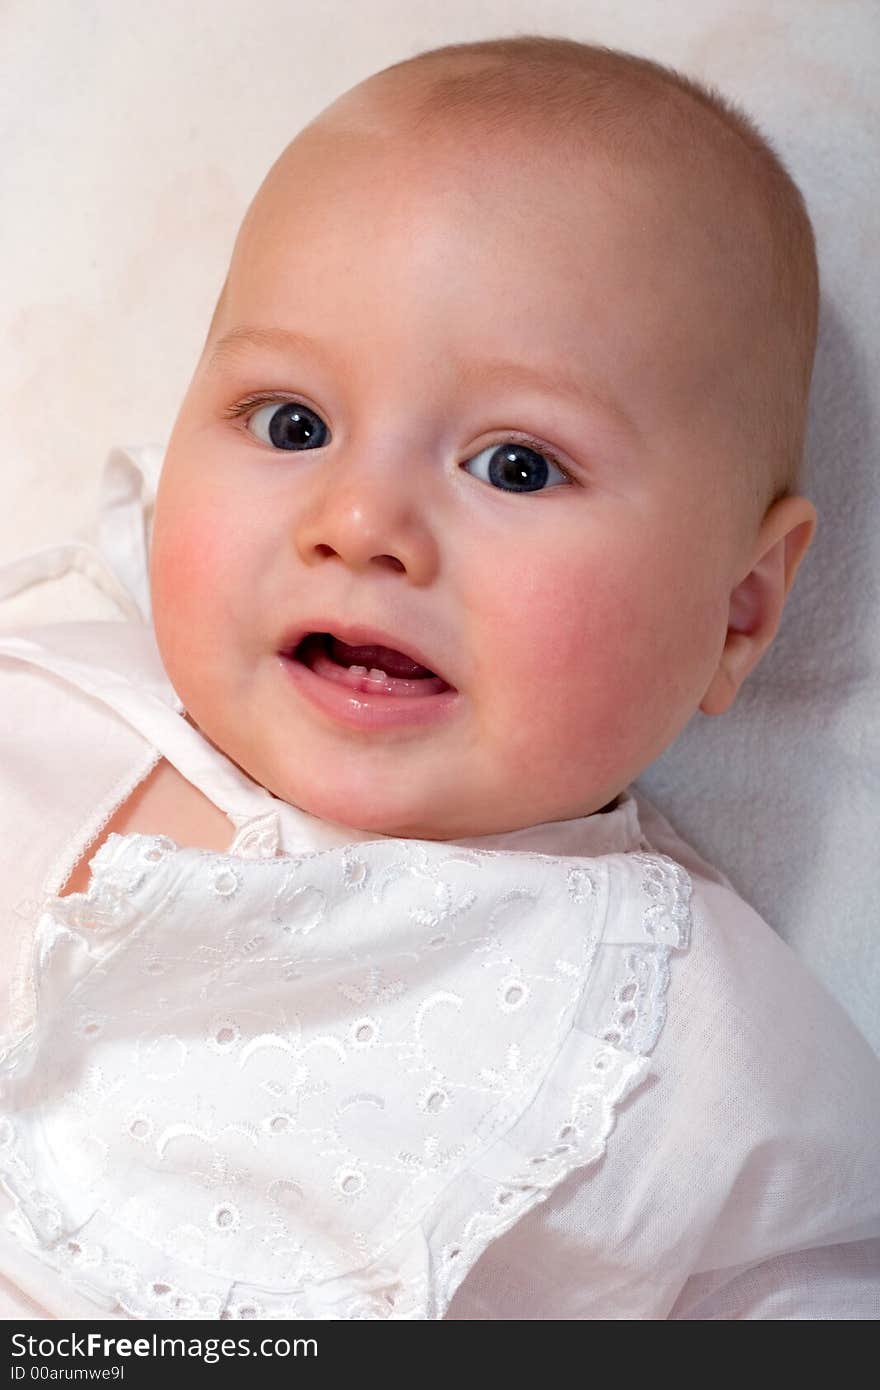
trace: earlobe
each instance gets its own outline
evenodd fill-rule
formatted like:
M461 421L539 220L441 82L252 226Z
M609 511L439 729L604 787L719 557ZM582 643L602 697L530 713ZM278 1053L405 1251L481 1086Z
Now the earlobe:
M716 671L699 707L702 712L708 715L720 715L726 712L735 701L740 686L748 673L757 662L761 653L755 654L755 647L751 638L728 629L727 639Z
M700 710L709 715L723 714L732 705L744 680L756 666L776 635L785 602L802 559L816 531L818 518L814 505L806 498L795 496L782 499L767 511L757 539L750 568L731 593L726 638L717 668L699 706Z

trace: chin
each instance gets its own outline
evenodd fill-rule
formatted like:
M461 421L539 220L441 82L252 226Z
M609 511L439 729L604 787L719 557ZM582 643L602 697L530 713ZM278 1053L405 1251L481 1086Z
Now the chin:
M418 814L416 808L377 803L373 796L359 796L349 789L321 787L296 787L279 790L269 787L274 794L299 809L317 818L359 831L397 838L441 839L455 832L445 831Z

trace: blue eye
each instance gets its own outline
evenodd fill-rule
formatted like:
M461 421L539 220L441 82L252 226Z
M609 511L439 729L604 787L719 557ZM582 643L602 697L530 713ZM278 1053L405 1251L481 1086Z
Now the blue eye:
M525 444L511 441L498 445L493 445L481 451L472 462L476 462L488 456L488 466L484 473L475 474L482 480L505 491L528 492L544 490L553 469L557 476L552 485L567 484L569 480L549 454L539 452Z
M322 447L330 436L326 426L310 408L296 401L288 401L281 404L274 403L255 411L248 420L248 428L262 415L268 412L268 438L263 440L276 448L289 451L307 450Z
M486 448L468 461L468 472L473 466L475 476L500 490L511 492L533 492L547 490L548 486L570 485L570 480L546 446L536 447L521 441L510 440ZM246 416L246 426L263 442L277 449L290 452L316 449L325 446L330 437L328 427L311 408L296 400L271 400L254 410L259 398L250 397L224 412L228 418ZM266 415L266 422L256 429L254 424Z

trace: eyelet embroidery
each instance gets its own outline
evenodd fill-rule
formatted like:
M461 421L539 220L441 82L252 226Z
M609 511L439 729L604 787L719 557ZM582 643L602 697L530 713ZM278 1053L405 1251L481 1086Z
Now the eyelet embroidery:
M209 1048L218 1055L226 1055L236 1048L241 1038L241 1030L235 1019L229 1016L218 1015L210 1020L205 1040Z
M381 1026L376 1019L369 1017L363 1017L351 1024L349 1030L349 1039L353 1046L360 1048L375 1046L380 1036Z
M123 1123L124 1132L141 1144L145 1144L152 1138L154 1131L154 1126L152 1118L136 1109L128 1115Z
M147 841L142 850L140 857L143 863L153 866L162 862L168 854L177 848L174 841L165 835L147 836Z
M497 990L497 1002L500 1009L506 1012L511 1012L522 1007L527 1002L530 992L528 984L515 977L508 977L502 981Z
M568 890L573 902L581 903L597 896L597 886L595 880L588 871L582 868L575 868L568 873Z
M280 847L280 824L278 812L271 811L252 818L248 818L239 824L237 833L228 852L229 855L249 860L269 858L278 855Z
M242 882L241 874L231 867L227 866L220 869L213 877L211 884L213 891L218 897L227 898L234 896L240 890Z
M347 851L343 857L343 881L346 888L353 890L360 890L366 885L369 878L369 868L364 858L355 851Z
M102 1032L106 1019L106 1015L100 1014L89 1013L81 1017L78 1027L81 1034L87 1038L95 1038Z
M295 1123L294 1117L288 1112L278 1112L267 1117L263 1122L263 1129L270 1134L285 1134L290 1132L294 1129Z
M362 1172L344 1166L337 1169L335 1179L339 1191L346 1197L354 1197L360 1194L366 1186L366 1177Z
M0 1115L0 1170L19 1203L18 1238L72 1278L91 1260L90 1292L100 1288L132 1316L438 1318L484 1246L549 1193L571 1169L602 1153L614 1106L640 1080L662 1017L670 951L687 945L689 878L671 861L656 855L604 856L582 869L551 856L521 855L522 884L510 889L510 856L476 851L453 855L441 843L376 841L341 850L240 861L135 836L108 838L89 907L114 925L113 953L80 970L79 987L16 1053L0 1061L5 1115ZM30 1146L24 1098L30 1073L18 1064L72 1028L84 1061L81 1087L55 1099L80 1179L101 1179L102 1209L65 1241L64 1180ZM644 907L629 939L601 938L610 870L639 874ZM603 1031L584 1032L575 1020L597 948L620 962ZM51 920L65 926L45 956L44 972L64 978L65 953L80 961L75 918L61 903ZM160 1011L131 994L124 1014L113 1015L114 979L127 971L161 990ZM531 1106L549 1071L567 1057L568 1091L553 1112ZM435 1265L426 1262L422 1221L429 1222ZM206 892L221 914L202 928ZM406 1249L406 1271L380 1262ZM149 930L140 930L141 901L150 903ZM444 865L455 866L456 882L444 881ZM159 873L174 887L163 900Z
M417 1102L420 1109L428 1113L435 1114L446 1108L450 1102L449 1093L440 1086L430 1085L419 1096Z
M239 1209L231 1202L222 1202L211 1210L210 1218L213 1227L226 1233L230 1233L239 1227L241 1220Z
M307 936L322 924L326 913L326 895L314 885L296 885L298 869L294 869L287 880L278 891L272 904L272 920L278 923L284 931L297 936Z

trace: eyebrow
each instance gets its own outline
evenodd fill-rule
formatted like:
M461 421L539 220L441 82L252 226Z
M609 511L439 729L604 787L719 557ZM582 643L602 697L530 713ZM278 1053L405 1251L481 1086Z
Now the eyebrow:
M593 388L571 371L562 368L541 372L527 364L498 359L476 362L463 362L457 367L456 380L458 387L474 383L497 388L538 388L583 408L585 404L592 406L606 415L614 425L633 435L640 433L634 422L617 401ZM326 358L326 351L319 342L299 331L286 328L266 328L241 326L228 331L215 345L207 361L207 371L214 372L247 353L247 349L256 348L281 353L297 353Z

